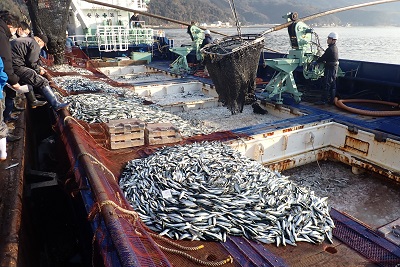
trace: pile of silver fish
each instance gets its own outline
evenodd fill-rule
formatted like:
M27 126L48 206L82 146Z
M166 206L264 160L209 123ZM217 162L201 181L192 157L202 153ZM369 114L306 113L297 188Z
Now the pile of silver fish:
M68 64L63 64L61 65L57 65L49 66L48 69L54 72L60 72L69 73L73 72L78 73L84 75L93 75L93 73L85 68L75 67Z
M61 77L54 77L53 80L57 85L61 87L65 90L69 92L79 93L92 92L99 92L117 94L127 94L130 90L124 88L116 87L110 85L102 81L98 80L93 80L80 76L63 76Z
M289 244L296 247L296 242L303 241L313 243L322 243L326 238L332 243L332 230L335 224L330 216L326 198L318 198L313 192L296 186L285 177L244 156L221 142L203 142L189 145L162 148L147 158L133 160L127 163L121 176L119 184L129 202L145 224L151 229L164 236L179 240L211 240L225 242L227 235L235 235L269 244L274 242L277 246Z
M96 94L84 94L72 95L64 98L64 101L70 102L69 110L72 116L77 119L85 121L89 123L103 122L107 123L111 120L126 119L133 118L138 119L146 123L171 123L177 128L182 136L187 137L202 134L208 134L214 131L214 129L210 127L201 127L201 125L196 126L189 121L184 120L180 117L164 111L162 107L155 104L147 105L142 104L144 99L134 95L117 95L104 93L100 93Z

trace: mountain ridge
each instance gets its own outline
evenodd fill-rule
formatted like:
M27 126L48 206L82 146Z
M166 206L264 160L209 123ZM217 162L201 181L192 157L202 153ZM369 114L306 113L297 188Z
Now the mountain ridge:
M305 0L294 1L274 0L240 0L242 1L234 1L239 20L243 25L277 23L279 24L285 22L281 17L288 12L298 12L300 17L306 16L336 8L363 3L359 1L354 1L338 0L334 2L327 0L318 1L318 7ZM209 24L216 21L226 21L234 25L233 14L227 0L213 0L151 0L149 4L149 13L155 14L183 21L194 21L207 23ZM347 24L368 26L387 25L400 25L397 18L400 12L393 10L400 10L400 2L377 5L338 13L322 17L311 21L311 23L326 24ZM168 24L164 21L155 20L150 18L146 18L150 24ZM196 12L190 12L190 10L196 10Z
M318 5L307 0L299 0L295 1L285 0L242 0L234 2L239 19L242 25L267 24L280 24L285 22L282 16L289 12L297 12L300 18L317 13L333 9L357 4L366 3L366 1L352 0L338 0L334 1L328 0L322 0L318 1ZM228 0L150 0L148 7L148 12L154 14L177 20L188 22L193 21L210 24L217 21L229 22L233 25L235 25L234 17ZM398 19L400 12L400 1L390 3L371 6L333 14L309 21L310 24L327 25L345 25L376 26L389 25L400 26ZM0 10L8 10L21 16L25 20L29 17L24 0L0 0ZM171 24L164 20L160 20L149 17L141 17L148 23L154 25L166 25Z

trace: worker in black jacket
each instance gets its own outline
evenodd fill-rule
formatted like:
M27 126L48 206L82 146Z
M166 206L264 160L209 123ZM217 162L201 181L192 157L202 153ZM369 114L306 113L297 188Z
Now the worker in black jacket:
M334 104L334 99L336 95L336 80L338 71L339 61L339 56L338 49L336 45L336 42L338 38L338 34L335 32L331 32L328 36L327 42L328 46L324 53L321 57L317 59L316 63L324 63L324 85L321 104Z
M20 78L20 80L26 84L31 85L41 93L55 110L61 110L69 105L65 103L59 102L52 90L47 79L42 76L46 71L39 63L41 50L47 43L48 39L44 34L38 33L33 38L27 37L17 38L11 42L12 49L13 67L14 71Z
M7 82L14 90L19 90L20 86L19 81L19 77L14 73L12 65L12 59L11 48L9 40L15 33L18 27L20 22L18 17L12 14L7 11L0 11L0 56L3 62L4 72L8 75ZM0 123L0 138L6 136L8 141L17 141L22 137L15 136L9 133L7 125L4 123L7 119L1 116ZM5 104L5 98L4 96L0 105L0 113L3 115L4 110L6 109ZM4 90L1 87L0 90ZM9 89L10 91L14 91L13 90Z
M3 112L5 122L11 122L17 120L19 116L13 116L12 113L13 109L19 110L19 108L15 107L14 103L14 99L18 90L7 85L4 89L6 93L5 102L5 109ZM21 24L18 17L8 12L4 12L0 14L0 18L2 18L10 30L10 34L12 34L12 38L9 38L10 41L16 39L17 37L18 30L20 30ZM29 91L25 95L31 107L34 108L46 105L47 101L40 101L36 99L35 94L33 90L33 87L29 87ZM15 76L12 66L11 62L11 70L14 74L10 74ZM10 50L11 53L11 48L9 44ZM28 28L29 32L31 30Z
M8 82L10 85L5 86L4 89L6 97L5 98L5 108L3 112L4 120L6 123L14 121L18 119L18 116L13 116L12 113L13 109L19 110L14 104L14 99L16 95L16 91L18 91L20 87L19 82L16 86L12 86L14 83L13 78L19 81L19 77L15 73L12 67L12 60L11 47L8 41L7 43L10 51L10 63L11 69L6 69L10 67L5 65L5 72L12 78ZM7 11L0 11L0 17L4 22L8 28L10 32L11 37L6 38L6 37L1 38L12 40L17 38L15 34L20 26L20 22L18 17L12 14ZM45 105L48 102L37 100L31 86L30 90L25 94L31 107L34 108ZM14 139L11 134L9 137L10 140ZM13 35L16 38L12 38Z
M12 65L12 59L11 48L9 40L16 32L19 26L19 18L11 14L6 11L0 11L0 55L3 61L4 67L4 71L8 77L8 82L14 89L18 90L20 86L19 83L19 77L14 73Z

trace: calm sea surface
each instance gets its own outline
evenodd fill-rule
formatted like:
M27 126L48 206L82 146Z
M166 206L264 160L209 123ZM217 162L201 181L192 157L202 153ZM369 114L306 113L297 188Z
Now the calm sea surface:
M374 62L390 63L395 64L400 64L400 27L340 27L328 28L313 28L319 37L321 45L325 48L327 47L326 40L327 35L333 31L337 32L339 35L338 45L340 58L345 59L360 60ZM287 53L290 48L288 33L286 29L266 34L266 47L275 50L282 52ZM175 41L175 46L190 43L190 38L186 31L185 27L180 29L165 29L166 36ZM248 27L241 29L242 34L259 33L271 27L268 25L264 27ZM236 28L209 28L225 34L232 35L238 34ZM212 33L213 38L222 38L223 36Z

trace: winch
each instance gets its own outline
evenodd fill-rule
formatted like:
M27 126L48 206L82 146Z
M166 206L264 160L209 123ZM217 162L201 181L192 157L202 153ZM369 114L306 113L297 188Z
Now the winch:
M187 73L191 71L191 70L188 64L186 56L192 51L196 51L196 59L201 62L202 58L202 54L200 52L200 47L204 38L204 31L195 25L190 25L187 32L191 35L192 40L192 44L189 46L185 46L170 48L169 50L179 55L179 56L175 61L170 64L171 72L176 74Z
M315 31L302 21L298 20L298 15L295 11L294 13L289 13L283 16L289 22L293 22L288 27L289 36L292 49L289 52L286 58L267 59L264 61L264 65L275 69L277 72L267 85L259 96L260 98L269 99L274 99L277 104L283 104L282 94L287 93L291 95L298 104L301 100L302 93L297 90L297 85L296 85L293 73L298 67L302 67L303 74L306 79L317 80L324 75L324 63L317 64L313 63L324 53L319 41L318 35L314 32ZM343 75L341 70L339 68L338 75L339 76Z

